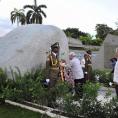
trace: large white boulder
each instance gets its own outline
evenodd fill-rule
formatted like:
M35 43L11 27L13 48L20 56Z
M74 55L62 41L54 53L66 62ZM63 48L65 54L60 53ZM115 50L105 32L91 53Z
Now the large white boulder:
M47 54L50 50L51 45L52 45L57 42L59 42L60 48L60 54L59 58L61 59L62 58L66 60L68 63L68 41L63 31L58 28L57 27L48 25L32 24L33 25L29 25L21 26L15 29L9 33L1 39L0 40L0 67L5 68L9 71L10 67L14 70L17 66L20 70L22 74L23 73L32 69L34 69L40 66L45 67L46 60L47 56Z

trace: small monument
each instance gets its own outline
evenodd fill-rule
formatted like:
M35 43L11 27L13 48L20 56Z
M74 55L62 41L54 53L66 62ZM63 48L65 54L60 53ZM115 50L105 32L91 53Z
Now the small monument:
M118 36L114 35L108 34L105 39L101 47L99 53L98 51L98 55L94 58L92 62L93 62L93 67L94 69L98 69L111 68L110 60L113 56L114 58L115 50L118 46Z

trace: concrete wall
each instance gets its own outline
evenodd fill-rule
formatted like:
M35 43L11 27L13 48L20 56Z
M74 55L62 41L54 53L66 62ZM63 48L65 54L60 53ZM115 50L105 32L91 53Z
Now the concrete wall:
M114 58L115 50L118 46L118 36L113 35L109 34L108 34L104 41L102 47L101 45L100 51L99 51L97 56L96 57L93 61L93 65L94 69L98 69L111 68L111 65L110 60L113 56Z

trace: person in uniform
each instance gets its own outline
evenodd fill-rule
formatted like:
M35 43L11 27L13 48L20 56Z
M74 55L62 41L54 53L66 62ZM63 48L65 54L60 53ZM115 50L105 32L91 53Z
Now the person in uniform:
M92 54L91 50L86 51L86 54L84 55L85 61L85 80L92 80L92 60L91 56Z
M46 65L46 74L48 80L49 78L49 87L54 87L56 84L59 77L59 43L58 42L54 44L51 46L51 51L49 55L47 56Z

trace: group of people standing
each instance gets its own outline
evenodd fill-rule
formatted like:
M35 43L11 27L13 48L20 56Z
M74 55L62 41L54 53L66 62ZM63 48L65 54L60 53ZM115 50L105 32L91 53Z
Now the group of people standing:
M71 86L76 94L84 93L82 92L82 87L86 80L91 81L92 79L92 54L91 50L86 51L86 53L84 55L83 59L79 60L79 59L75 53L74 52L70 52L69 55L69 64L67 64L65 60L61 59L60 61L59 56L59 43L55 43L55 44L51 46L51 50L47 57L46 64L46 78L44 82L44 85L47 87L51 88L55 86L58 80L61 80L62 82L67 81ZM115 84L115 86L117 97L118 95L118 59L118 47L116 50L115 58L113 58L110 60L112 63L112 67L113 67L112 71L113 75L113 80ZM79 90L78 88L79 85Z
M87 80L91 80L91 75L92 67L91 56L92 54L90 50L86 51L86 52L83 59L81 60L83 61L79 60L79 59L75 53L74 52L70 52L69 55L69 64L67 64L65 60L61 59L60 61L59 58L59 43L55 43L55 44L51 46L51 52L48 54L46 62L46 83L47 83L49 88L54 87L56 84L58 80L65 81L66 81L71 85L74 90L76 94L78 94L82 93L82 87L83 83ZM78 88L79 85L79 90Z

